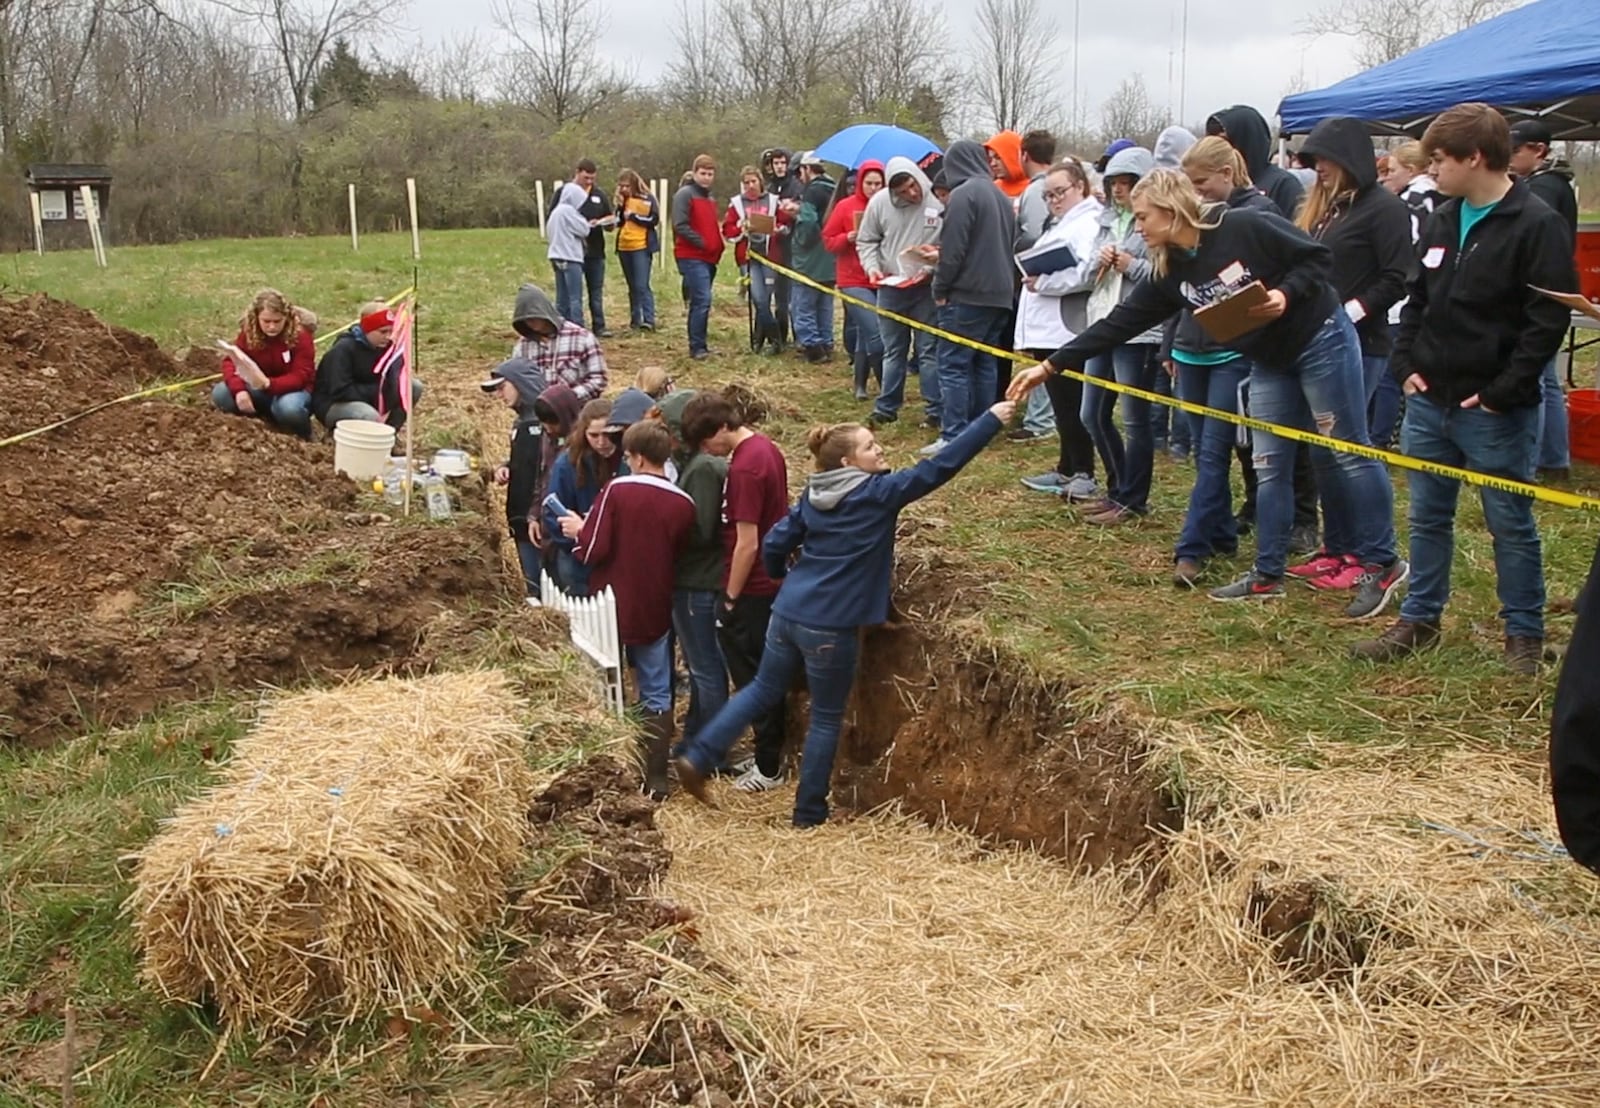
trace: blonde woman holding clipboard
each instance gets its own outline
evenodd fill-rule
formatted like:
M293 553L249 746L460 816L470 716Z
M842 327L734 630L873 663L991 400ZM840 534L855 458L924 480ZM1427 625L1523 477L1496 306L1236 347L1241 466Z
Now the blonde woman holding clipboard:
M1258 418L1284 427L1313 427L1326 436L1367 445L1366 409L1359 341L1328 280L1332 260L1329 249L1276 215L1203 203L1189 180L1175 171L1158 170L1143 179L1132 193L1133 213L1151 264L1151 275L1106 317L1038 365L1015 377L1008 395L1019 398L1061 369L1080 366L1188 307L1219 343L1250 358L1252 410ZM1327 488L1326 510L1342 513L1365 571L1349 614L1367 617L1379 614L1410 572L1396 552L1392 486L1380 462L1350 453L1315 448L1312 455ZM1259 478L1258 551L1254 567L1237 581L1208 593L1218 602L1281 598L1293 518L1292 441L1273 433L1257 431L1254 456Z

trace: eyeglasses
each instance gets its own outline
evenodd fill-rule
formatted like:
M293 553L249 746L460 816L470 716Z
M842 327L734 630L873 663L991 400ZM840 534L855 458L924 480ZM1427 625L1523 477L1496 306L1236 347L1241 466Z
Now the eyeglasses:
M1043 196L1048 201L1053 201L1066 199L1072 194L1073 190L1069 188L1057 188L1043 191Z

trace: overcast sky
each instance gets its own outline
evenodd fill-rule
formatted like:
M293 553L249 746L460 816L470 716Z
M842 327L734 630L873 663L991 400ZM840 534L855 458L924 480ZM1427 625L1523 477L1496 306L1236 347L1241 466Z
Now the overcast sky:
M1187 81L1180 82L1183 0L1081 0L1078 33L1080 48L1080 116L1090 127L1098 124L1101 104L1123 78L1141 72L1153 101L1179 114L1181 85L1182 120L1193 123L1215 109L1236 103L1254 104L1271 120L1280 99L1301 73L1308 88L1320 88L1355 72L1348 39L1329 37L1313 41L1297 33L1303 18L1331 0L1270 0L1265 4L1234 0L1188 0ZM611 24L601 52L615 61L631 64L643 81L659 76L672 59L673 0L602 0ZM496 41L490 0L412 0L407 21L425 41L478 31L482 42ZM1043 9L1056 14L1063 119L1071 113L1073 0L1044 0ZM976 30L970 3L942 5L953 42L970 41Z

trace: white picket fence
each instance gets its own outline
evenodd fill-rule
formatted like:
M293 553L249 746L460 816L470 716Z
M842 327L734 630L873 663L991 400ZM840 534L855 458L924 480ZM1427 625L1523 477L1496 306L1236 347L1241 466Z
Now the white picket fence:
M602 670L607 703L620 717L626 711L623 678L624 657L617 626L616 600L613 591L608 587L592 598L570 597L542 570L540 591L543 605L565 613L569 620L571 641L579 650Z

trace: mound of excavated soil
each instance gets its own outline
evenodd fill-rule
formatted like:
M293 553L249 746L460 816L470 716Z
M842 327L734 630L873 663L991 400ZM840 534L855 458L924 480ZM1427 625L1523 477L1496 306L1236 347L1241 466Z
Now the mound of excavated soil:
M0 452L0 737L43 742L92 721L118 722L163 704L226 687L291 682L312 674L405 664L424 625L452 600L494 597L502 587L497 528L487 523L487 497L480 482L459 488L468 509L451 527L392 522L380 500L333 471L331 446L311 444L178 397L116 406ZM0 431L22 431L184 371L141 336L102 324L87 312L43 297L0 303Z

